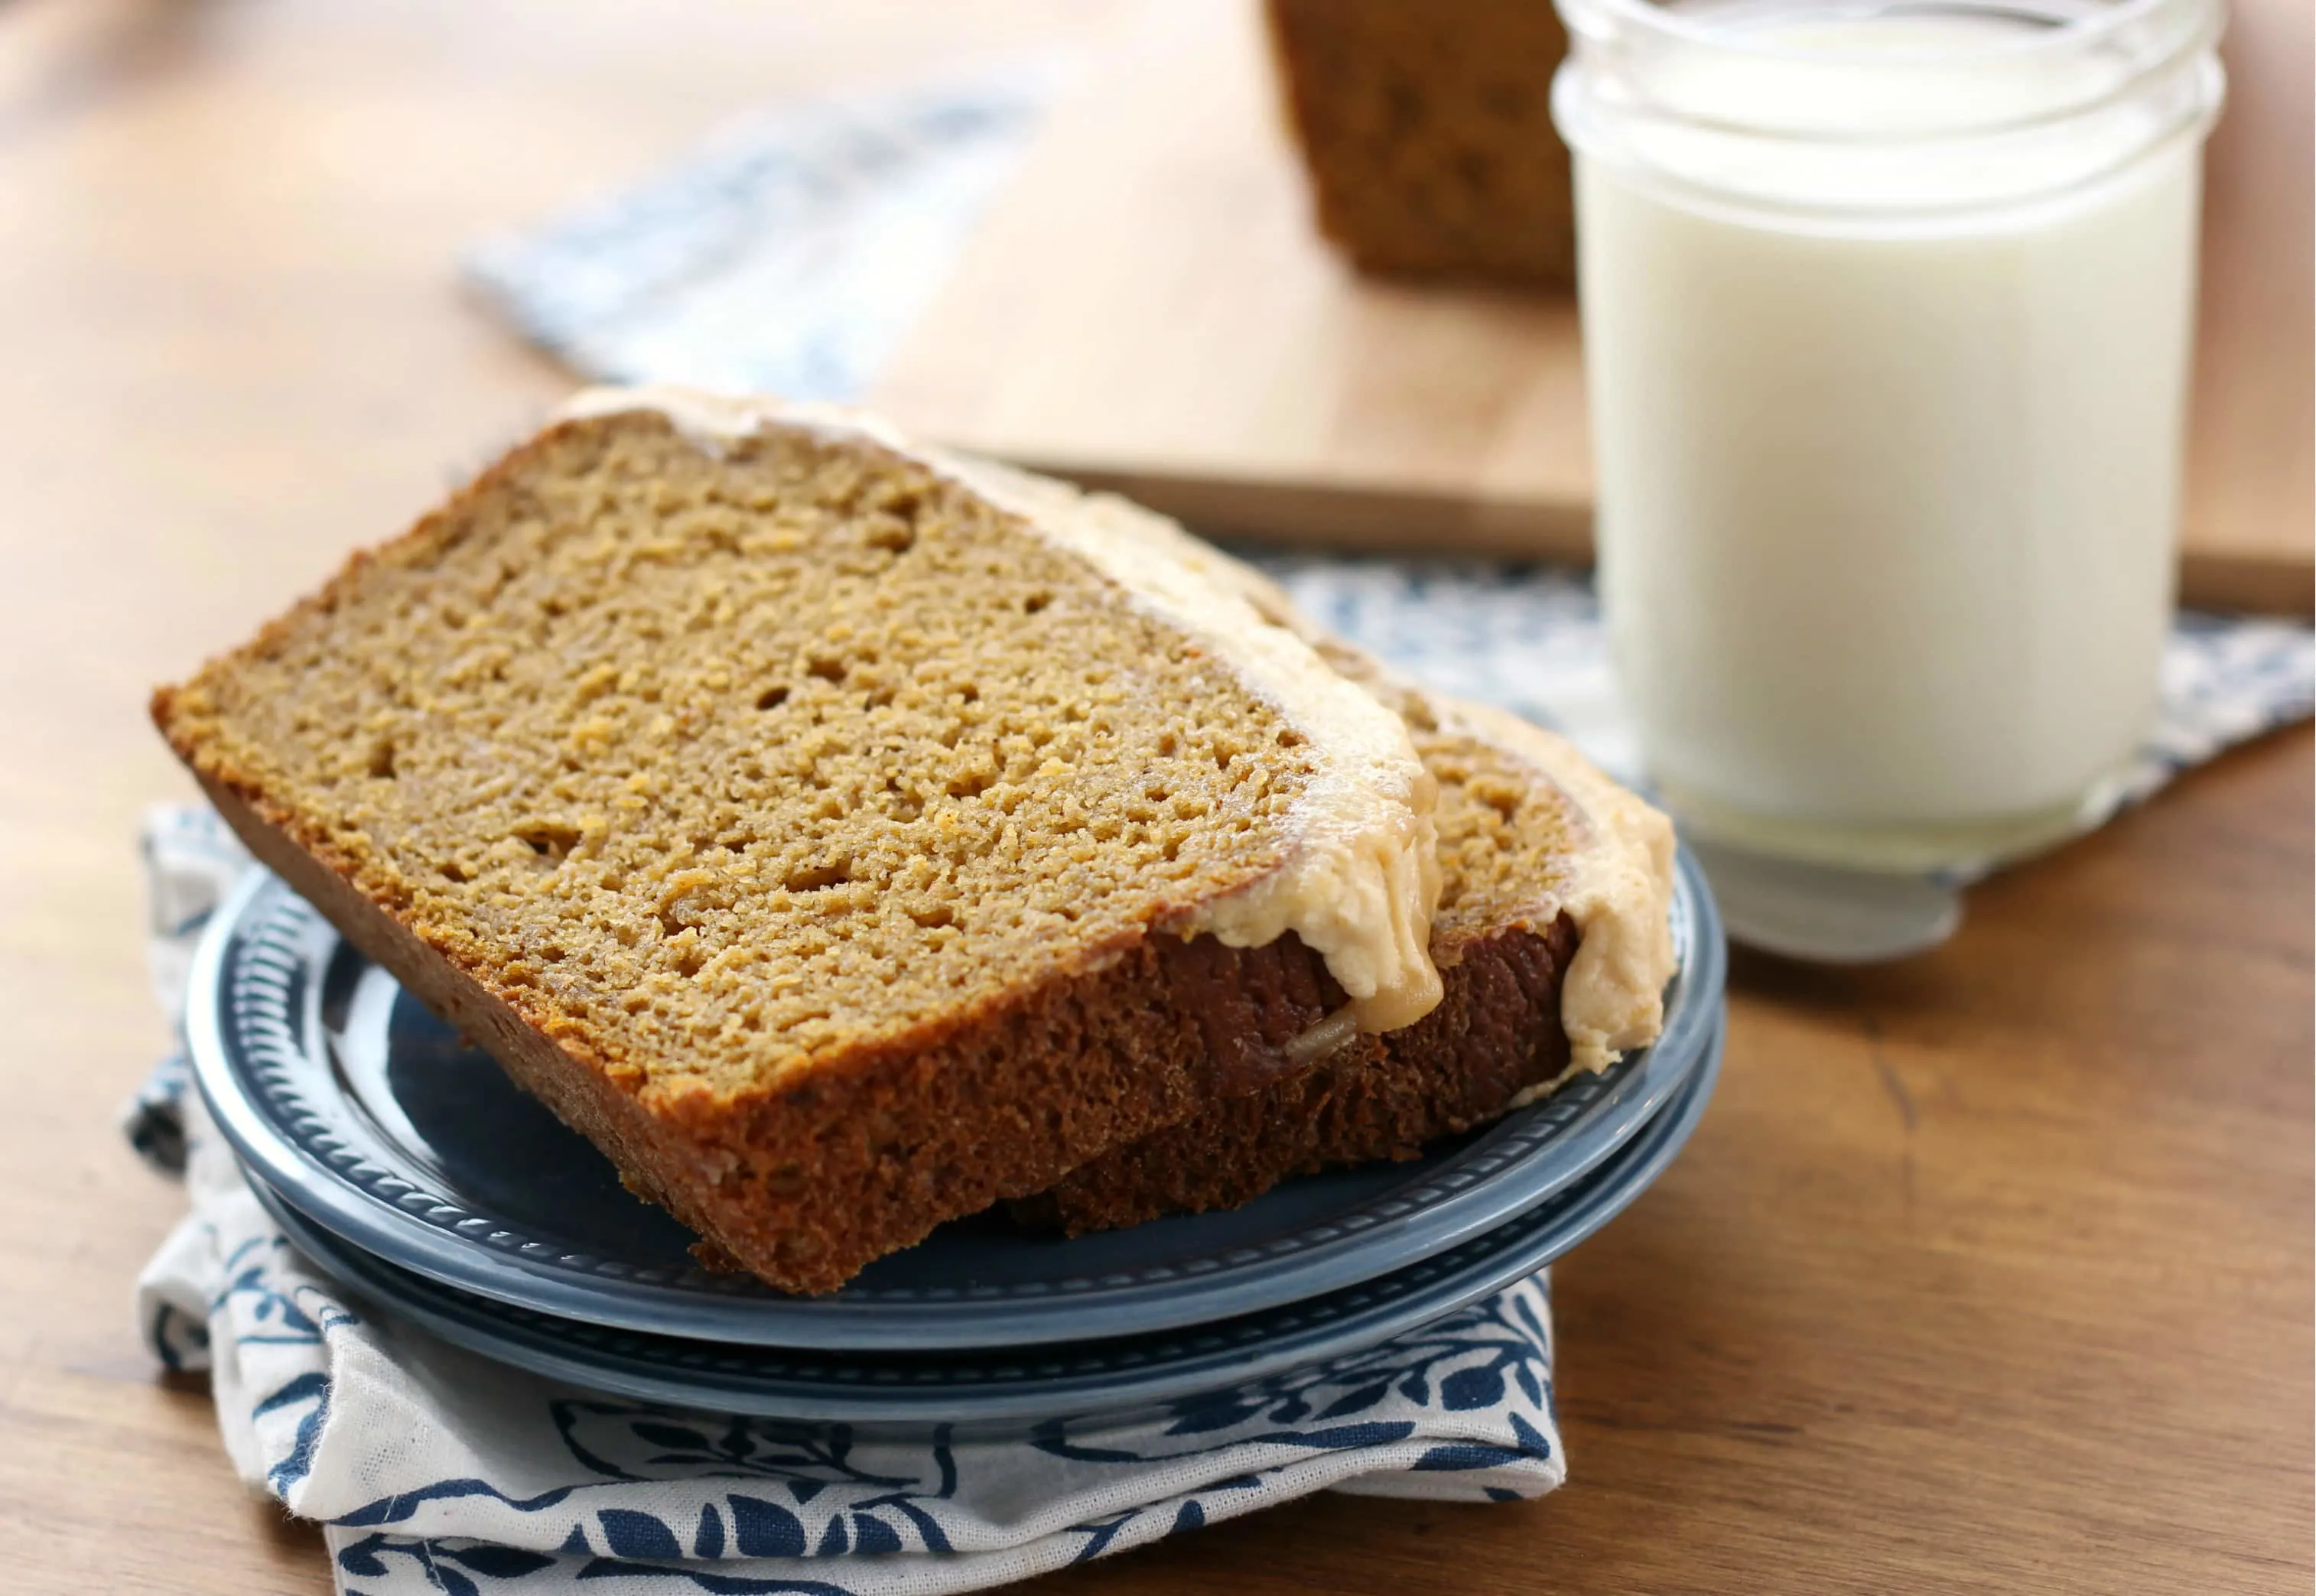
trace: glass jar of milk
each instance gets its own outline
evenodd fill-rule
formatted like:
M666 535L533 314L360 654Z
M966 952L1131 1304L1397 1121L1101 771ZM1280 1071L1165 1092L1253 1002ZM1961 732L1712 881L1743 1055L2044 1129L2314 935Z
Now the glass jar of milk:
M2222 100L2216 0L1559 0L1573 46L1554 87L1554 115L1575 156L1583 334L1596 455L1600 588L1620 676L1661 793L1700 835L1755 852L1871 869L1924 870L2020 851L2065 834L2101 805L2150 723L2173 586L2185 394L2192 337L2202 142Z

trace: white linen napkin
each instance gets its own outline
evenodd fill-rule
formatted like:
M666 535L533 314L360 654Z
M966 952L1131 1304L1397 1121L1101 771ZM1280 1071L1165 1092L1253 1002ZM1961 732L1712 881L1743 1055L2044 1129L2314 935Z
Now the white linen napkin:
M129 1139L156 1164L180 1160L192 1207L140 1276L136 1309L147 1345L167 1368L209 1369L227 1452L243 1480L323 1526L339 1590L350 1596L472 1596L605 1589L646 1596L726 1592L923 1596L984 1588L1125 1549L1320 1490L1464 1502L1537 1497L1565 1476L1553 1406L1549 1285L1542 1275L1376 1350L1172 1406L1158 1420L1124 1428L1056 1423L1023 1440L896 1442L848 1431L680 1410L592 1393L490 1363L348 1297L297 1254L263 1209L191 1090L182 1058L159 1069L125 1116ZM179 1019L191 943L247 859L209 810L173 807L150 813L145 829L156 991Z

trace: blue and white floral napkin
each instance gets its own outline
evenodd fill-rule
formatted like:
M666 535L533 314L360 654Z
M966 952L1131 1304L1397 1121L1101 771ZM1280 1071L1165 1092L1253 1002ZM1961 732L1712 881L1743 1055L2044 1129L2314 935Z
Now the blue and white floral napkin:
M1509 1500L1543 1495L1565 1474L1553 1408L1549 1286L1541 1276L1393 1343L1320 1368L1173 1405L1162 1418L1122 1429L1056 1422L1024 1440L993 1442L942 1435L924 1443L661 1406L591 1393L486 1362L352 1299L304 1262L258 1205L175 1061L158 1072L125 1116L129 1139L158 1164L180 1159L192 1208L139 1278L137 1312L147 1344L167 1368L209 1369L226 1449L241 1477L299 1516L321 1521L339 1590L350 1596L523 1596L585 1589L660 1596L788 1592L803 1596L935 1596L1004 1583L1323 1490L1443 1501ZM156 990L180 1018L191 943L246 859L208 810L167 807L147 818Z

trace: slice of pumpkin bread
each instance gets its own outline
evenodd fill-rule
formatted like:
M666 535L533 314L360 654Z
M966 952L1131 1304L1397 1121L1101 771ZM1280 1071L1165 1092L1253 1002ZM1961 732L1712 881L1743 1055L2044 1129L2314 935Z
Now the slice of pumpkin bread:
M1361 1037L1310 1071L1210 1107L1188 1120L1091 1161L1045 1193L1012 1205L1019 1218L1075 1234L1244 1203L1292 1174L1418 1154L1426 1144L1492 1119L1550 1090L1574 1069L1603 1067L1619 1053L1655 1039L1671 963L1669 916L1674 834L1664 816L1605 778L1563 740L1512 716L1412 688L1349 646L1320 638L1321 651L1401 714L1440 790L1437 812L1444 887L1432 925L1431 952L1443 977L1443 999L1421 1021L1385 1035Z
M1040 1190L1090 1157L1309 1065L1348 1036L1417 1021L1438 998L1427 922L1439 888L1430 781L1400 719L1234 590L1205 578L1142 511L915 447L851 414L665 391L591 393L446 505L152 704L156 723L255 854L611 1157L627 1181L770 1283L823 1291L948 1218Z

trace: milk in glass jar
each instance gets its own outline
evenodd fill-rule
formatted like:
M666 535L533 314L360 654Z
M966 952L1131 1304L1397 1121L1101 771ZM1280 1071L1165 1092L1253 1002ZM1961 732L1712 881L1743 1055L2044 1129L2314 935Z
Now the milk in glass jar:
M2171 604L2198 225L2201 145L2222 101L2216 0L1559 0L1573 43L1554 103L1576 165L1582 326L1598 469L1599 578L1614 651L1655 784L1697 834L1757 853L1873 869L1922 870L2027 849L2063 834L2102 803L2149 725Z

